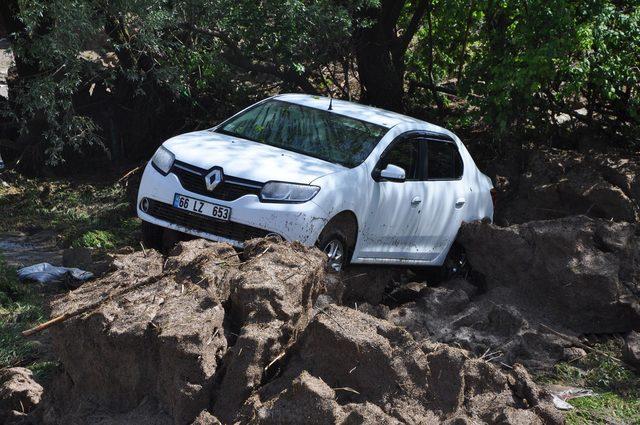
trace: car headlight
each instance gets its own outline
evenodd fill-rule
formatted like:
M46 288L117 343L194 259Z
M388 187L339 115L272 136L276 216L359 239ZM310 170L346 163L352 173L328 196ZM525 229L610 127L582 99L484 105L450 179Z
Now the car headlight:
M163 146L160 146L154 154L152 158L152 163L160 172L164 174L168 174L170 170L173 165L175 159L175 155Z
M319 191L321 187L308 185L280 182L267 182L263 187L260 194L260 200L268 202L305 202L311 200Z

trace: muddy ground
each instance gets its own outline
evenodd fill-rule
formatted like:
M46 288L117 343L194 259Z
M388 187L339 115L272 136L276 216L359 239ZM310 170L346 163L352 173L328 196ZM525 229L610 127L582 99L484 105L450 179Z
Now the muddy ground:
M474 268L474 276L458 277L435 286L413 281L401 271L369 269L367 277L360 268L338 275L328 273L322 252L296 244L267 239L250 241L241 254L228 245L200 240L179 243L167 257L151 250L113 256L110 273L52 301L52 316L69 318L49 330L61 367L45 391L19 369L15 372L32 395L29 408L7 412L8 423L163 423L481 423L563 423L563 414L553 406L550 392L534 383L527 370L539 371L576 356L585 347L579 338L582 334L627 332L639 327L638 285L640 238L637 226L584 217L570 217L562 220L533 222L507 228L477 222L463 226L460 237ZM386 275L386 285L364 291L358 287Z
M166 259L152 250L116 257L112 273L54 301L52 316L84 312L51 329L55 349L63 368L28 419L41 423L191 423L203 412L225 423L428 423L479 420L494 422L502 420L532 423L560 423L563 417L550 403L550 395L535 385L522 365L505 369L470 352L424 338L415 338L402 326L367 313L365 309L343 306L330 295L337 290L326 285L345 285L344 281L327 279L323 254L298 244L264 240L252 241L240 256L228 245L198 240L180 243ZM95 300L106 300L94 308Z
M495 224L469 223L463 226L457 240L466 250L468 266L450 280L434 280L417 270L353 267L338 275L327 271L323 255L315 249L269 239L251 241L242 253L229 246L200 240L181 243L165 256L152 250L126 250L103 257L95 270L99 278L50 299L49 316L66 318L39 336L59 365L45 382L20 366L0 372L0 422L29 424L220 423L562 423L566 417L553 404L549 389L530 378L552 371L561 362L571 364L594 352L593 339L626 339L623 360L613 359L627 370L640 367L640 305L640 251L638 158L562 151L551 149L534 154L519 175L494 174L500 190ZM0 236L0 245L15 266L46 258L60 262L61 251L45 231L26 233L9 232ZM93 256L81 250L67 250L64 262L88 268L98 265ZM622 417L597 417L606 423L633 423L640 413Z

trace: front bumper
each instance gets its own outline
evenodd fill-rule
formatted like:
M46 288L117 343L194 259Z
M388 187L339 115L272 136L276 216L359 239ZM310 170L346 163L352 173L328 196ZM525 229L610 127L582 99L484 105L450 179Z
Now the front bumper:
M275 233L290 241L296 240L306 245L313 245L327 222L327 212L312 201L298 204L276 203L262 203L256 195L246 195L232 201L226 201L208 197L184 189L176 175L172 173L162 176L149 162L143 174L137 200L137 214L143 220L164 227L215 241L227 242L237 247L243 247L245 240L252 237L263 236L269 233ZM187 215L172 206L175 193L182 194L232 208L232 212L230 222L221 222L201 216ZM149 198L154 206L145 212L140 209L140 202L144 197Z

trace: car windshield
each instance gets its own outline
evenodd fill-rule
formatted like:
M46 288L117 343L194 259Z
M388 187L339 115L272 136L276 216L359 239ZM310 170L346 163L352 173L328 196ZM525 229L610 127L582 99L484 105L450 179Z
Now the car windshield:
M300 153L349 167L354 167L364 161L388 129L384 127L327 111L308 107L278 100L268 100L225 122L214 131Z

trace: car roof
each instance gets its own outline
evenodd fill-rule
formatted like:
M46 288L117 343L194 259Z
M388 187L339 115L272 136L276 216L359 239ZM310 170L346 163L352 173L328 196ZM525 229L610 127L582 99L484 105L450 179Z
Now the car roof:
M331 112L374 124L388 128L391 128L397 125L406 123L420 125L430 125L434 130L447 131L439 127L430 123L397 113L374 107L337 99L333 99ZM330 102L330 98L321 96L302 94L282 94L273 97L276 99L305 106L324 110L328 110Z

